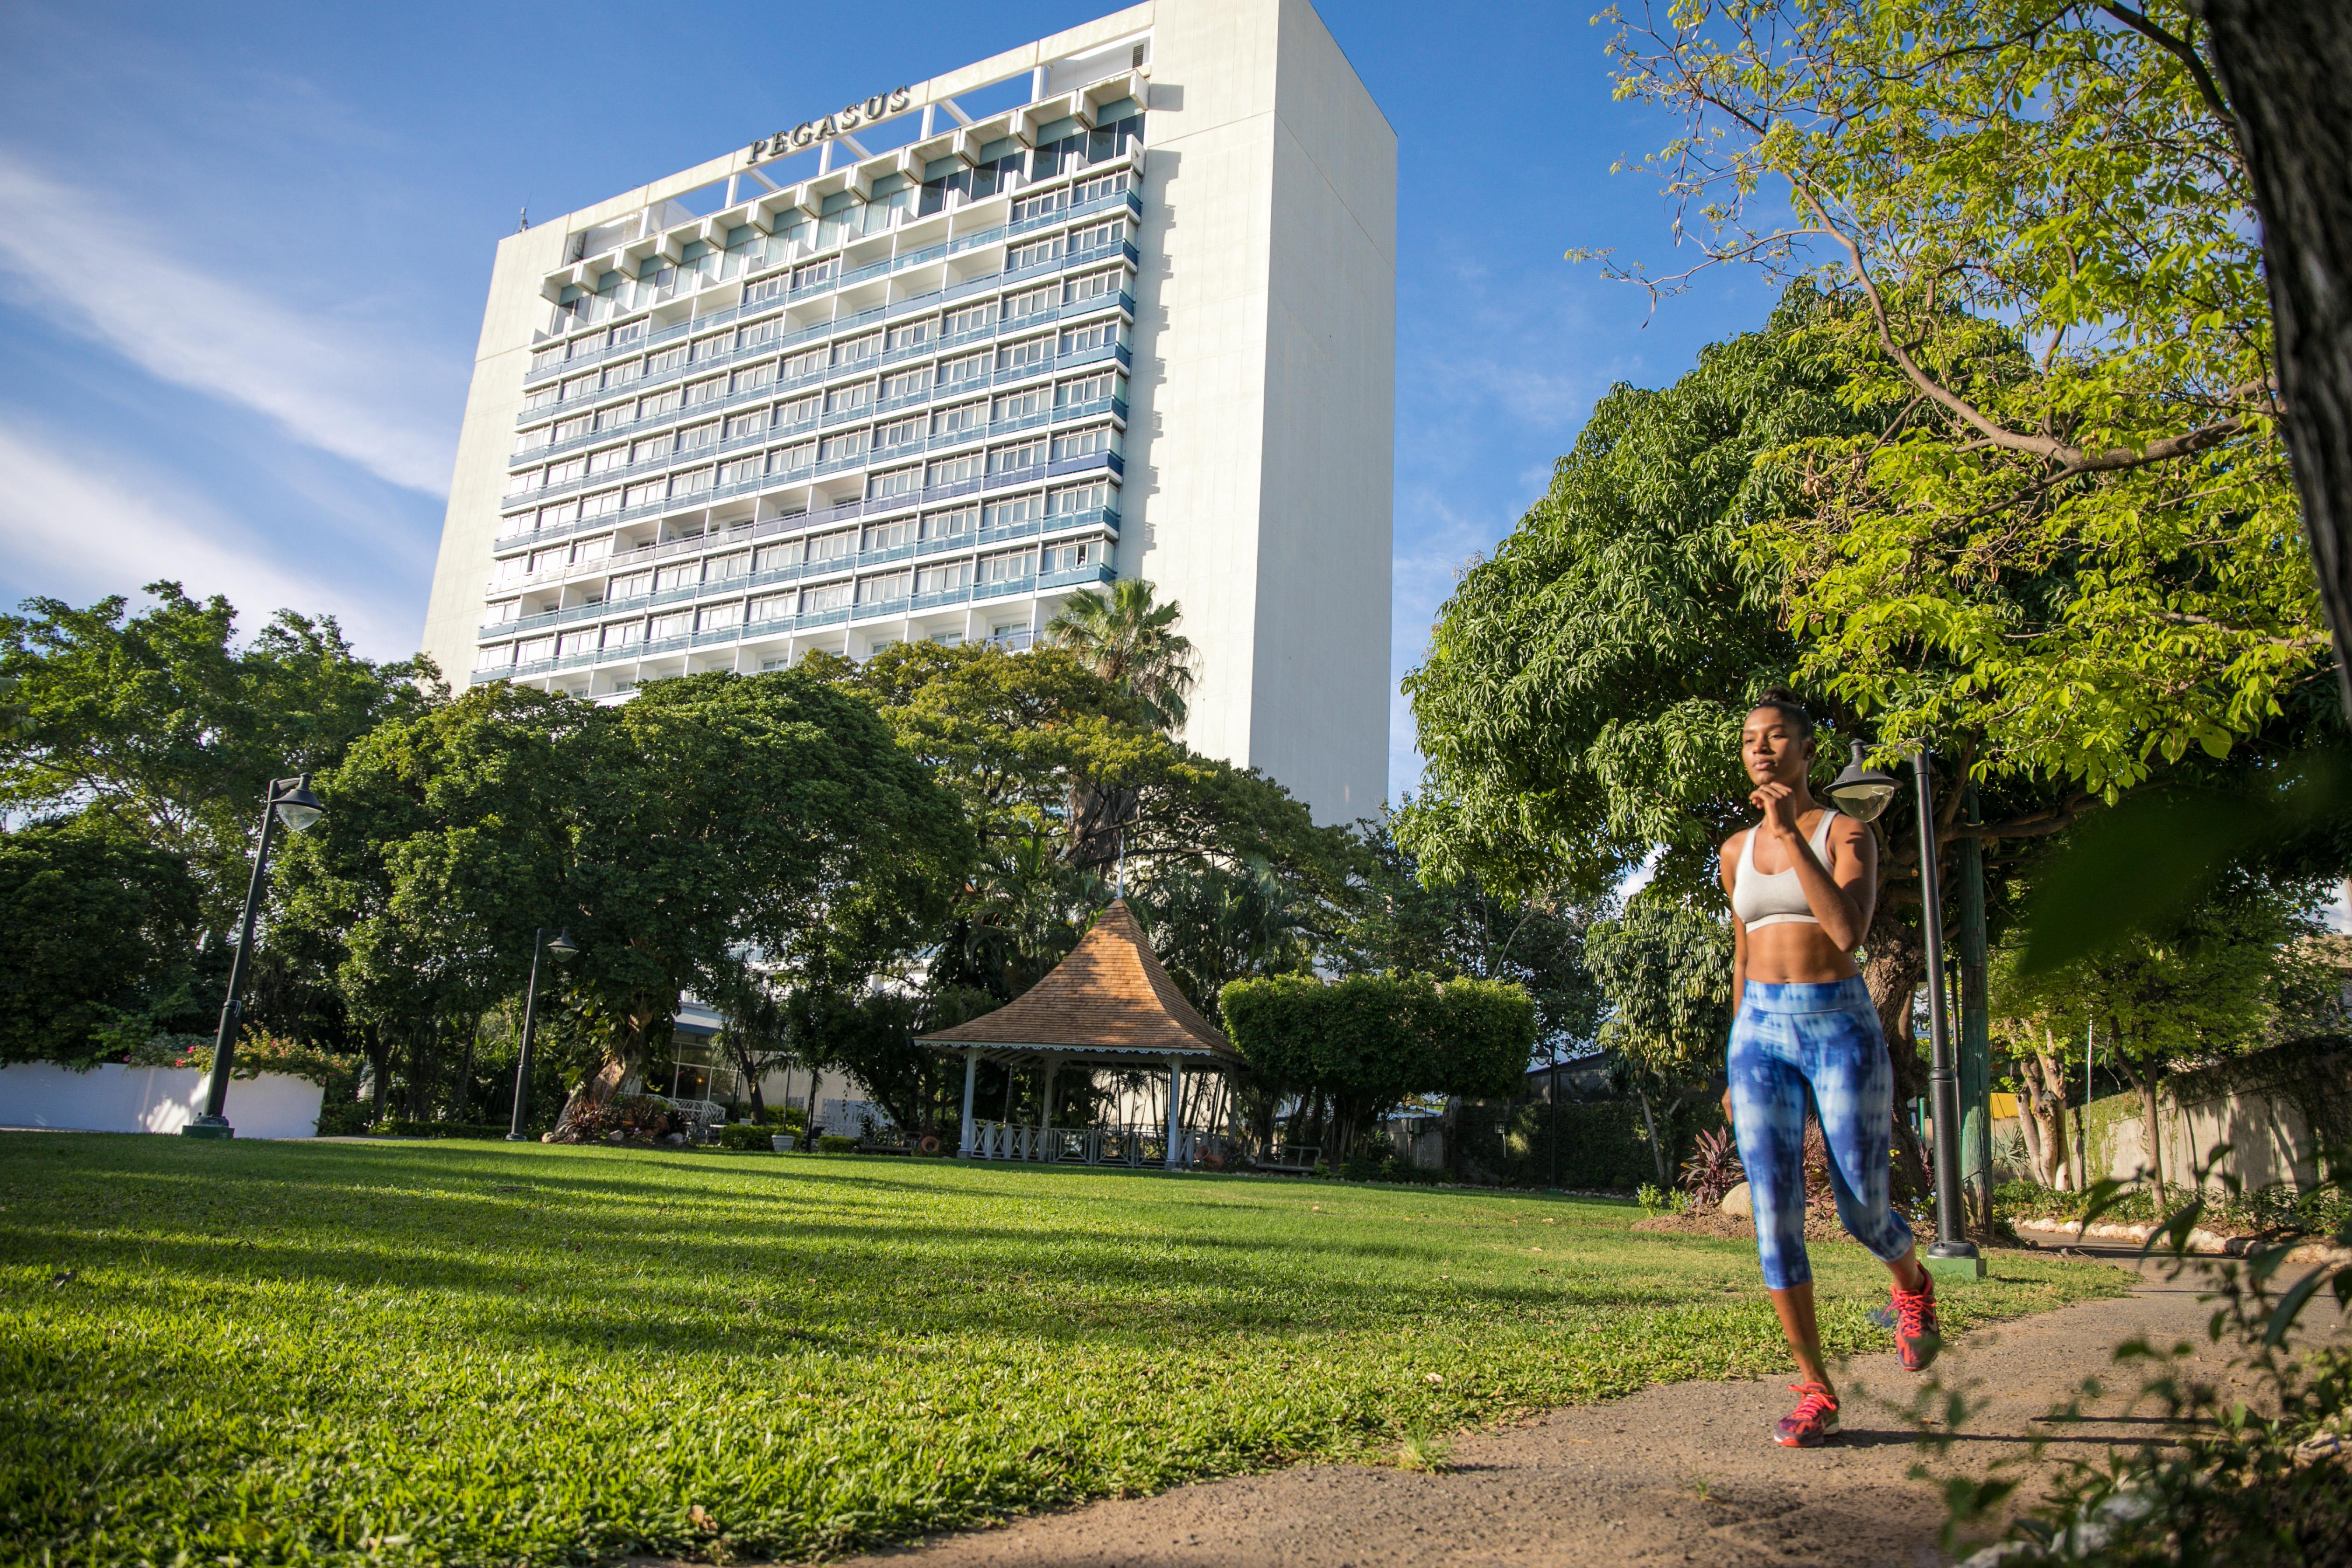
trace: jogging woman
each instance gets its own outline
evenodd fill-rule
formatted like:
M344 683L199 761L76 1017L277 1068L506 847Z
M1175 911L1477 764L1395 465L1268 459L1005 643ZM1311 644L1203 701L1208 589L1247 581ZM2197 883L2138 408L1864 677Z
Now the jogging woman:
M1809 1099L1823 1130L1837 1209L1843 1227L1890 1268L1898 1353L1906 1369L1924 1369L1940 1348L1931 1278L1917 1258L1909 1225L1892 1207L1888 1185L1893 1074L1878 1017L1852 957L1871 922L1875 898L1876 845L1864 825L1815 802L1807 784L1815 752L1811 721L1795 698L1776 690L1746 717L1740 745L1762 823L1727 840L1720 850L1721 879L1735 914L1734 1023L1727 1058L1728 1099L1741 1160L1748 1179L1764 1280L1799 1368L1798 1405L1776 1426L1775 1440L1785 1447L1817 1447L1838 1427L1838 1403L1822 1361L1805 1244L1804 1129Z

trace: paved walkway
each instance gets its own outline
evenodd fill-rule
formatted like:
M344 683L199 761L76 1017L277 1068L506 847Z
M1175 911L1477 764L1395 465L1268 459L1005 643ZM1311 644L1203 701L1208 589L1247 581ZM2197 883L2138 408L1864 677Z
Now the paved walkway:
M1937 1498L1906 1473L1919 1456L1895 1411L1917 1383L1886 1353L1850 1363L1841 1379L1844 1435L1822 1451L1781 1450L1768 1440L1771 1425L1790 1405L1784 1381L1678 1384L1456 1441L1445 1475L1326 1464L1188 1487L1147 1499L1108 1501L858 1560L878 1568L1383 1568L1390 1564L1748 1564L1929 1565L1945 1561L1935 1544L1943 1516ZM1974 1333L1948 1349L1938 1369L1951 1384L1977 1383L1989 1406L1969 1421L1954 1459L1973 1464L2023 1451L2038 1417L2109 1361L2111 1347L2136 1333L2202 1346L2214 1364L2193 1282L2167 1283L2150 1268L2130 1298L2085 1303ZM2146 1424L2110 1421L2039 1429L2053 1439L2050 1452L2093 1449L2145 1433Z

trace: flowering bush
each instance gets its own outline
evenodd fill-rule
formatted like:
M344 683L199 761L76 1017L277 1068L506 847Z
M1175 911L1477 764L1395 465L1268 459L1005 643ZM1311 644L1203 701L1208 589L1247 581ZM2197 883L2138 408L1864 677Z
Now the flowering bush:
M1719 1207L1726 1194L1746 1178L1735 1142L1728 1131L1718 1130L1698 1133L1693 1154L1683 1165L1683 1190L1693 1208L1710 1210Z

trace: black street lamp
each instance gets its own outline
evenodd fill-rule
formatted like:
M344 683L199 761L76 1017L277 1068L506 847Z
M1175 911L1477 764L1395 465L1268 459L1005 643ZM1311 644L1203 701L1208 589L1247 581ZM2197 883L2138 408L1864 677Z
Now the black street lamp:
M271 781L266 789L261 832L242 915L239 942L234 953L209 1075L205 1112L181 1130L185 1137L231 1139L235 1133L224 1114L233 1060L235 1042L241 1016L241 992L255 936L257 910L277 824L282 821L290 831L305 832L323 812L322 805L310 788L310 774Z
M525 1011L509 1142L526 1141L523 1126L528 1106L531 1068L531 1054L535 1027L535 1002L541 955L543 951L560 963L569 961L579 950L564 930L551 933L545 928L538 928L535 932L534 952L527 984Z
M1966 1239L1961 1227L1960 1130L1958 1070L1952 1048L1945 988L1940 895L1930 755L1923 745L1912 756L1917 796L1923 916L1930 1024L1930 1110L1933 1127L1937 1238L1927 1250L1927 1258L1963 1265L1948 1271L1980 1276L1983 1268L1977 1248ZM1865 765L1862 742L1853 742L1850 764L1823 791L1839 810L1867 824L1882 815L1900 787L1897 778Z

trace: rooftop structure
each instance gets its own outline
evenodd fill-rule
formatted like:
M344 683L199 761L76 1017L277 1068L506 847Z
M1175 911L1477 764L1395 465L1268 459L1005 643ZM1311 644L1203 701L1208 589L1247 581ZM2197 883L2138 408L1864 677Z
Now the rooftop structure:
M1393 400L1395 138L1307 0L1154 0L917 85L898 86L747 141L725 155L499 243L424 640L452 678L522 682L618 701L646 680L711 668L760 672L819 648L856 658L908 638L1027 647L1069 593L1126 576L1152 580L1202 656L1184 739L1201 752L1268 772L1330 823L1375 814L1385 799Z

